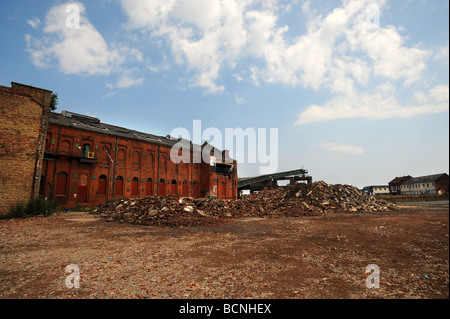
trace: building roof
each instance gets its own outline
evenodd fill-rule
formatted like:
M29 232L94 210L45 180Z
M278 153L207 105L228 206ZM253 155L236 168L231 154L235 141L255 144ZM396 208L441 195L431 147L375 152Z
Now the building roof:
M408 185L411 184L435 182L440 178L445 175L448 175L444 173L442 173L440 174L429 175L425 176L417 177L410 179L404 183Z
M389 184L398 184L403 183L407 180L412 178L412 176L408 175L407 176L397 177L395 177L391 182L390 180Z
M97 118L66 111L63 111L61 114L52 112L50 113L49 122L51 124L67 127L114 136L117 137L127 138L165 146L172 147L181 141L185 143L193 150L194 145L198 147L198 149L202 148L208 143L206 142L200 146L192 143L191 141L184 139L184 140L167 135L166 137L159 136L112 125L103 123ZM222 151L214 147L216 154L221 154ZM225 160L232 160L230 157L226 156Z

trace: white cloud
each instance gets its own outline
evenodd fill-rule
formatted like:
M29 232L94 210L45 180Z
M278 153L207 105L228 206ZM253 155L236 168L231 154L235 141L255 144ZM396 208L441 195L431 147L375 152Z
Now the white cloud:
M33 63L38 67L51 66L56 62L62 73L69 74L91 75L98 74L109 74L116 64L120 62L122 58L116 50L110 49L102 36L89 21L85 15L85 7L80 2L71 3L79 7L80 17L80 28L66 26L68 16L66 9L69 3L56 6L50 9L45 20L44 33L44 37L40 40L29 37L27 43L27 51L31 54Z
M365 153L365 149L362 147L355 146L351 145L340 145L336 143L324 143L320 146L329 151L333 151L342 153L347 154L361 155Z
M203 88L210 92L223 92L226 88L219 83L222 72L227 69L233 70L239 60L247 57L262 59L264 64L249 66L250 79L256 86L262 81L270 83L278 83L312 89L326 88L335 93L349 95L354 93L356 86L368 87L373 79L392 80L402 80L406 86L419 81L426 66L426 61L431 55L431 51L418 48L404 46L405 39L394 26L378 27L368 22L368 8L384 8L388 0L348 0L324 16L311 9L312 4L309 0L302 3L301 8L306 17L307 32L291 40L287 35L290 27L279 24L279 17L284 13L292 10L293 5L300 6L296 1L286 4L278 1L248 0L121 0L122 7L128 18L128 27L133 30L146 30L152 37L166 40L177 63L193 72L192 85Z
M449 46L448 44L445 46L440 48L436 54L435 53L434 59L448 65L449 63Z
M375 76L377 76L395 80L400 79L404 79L407 85L420 80L422 72L426 69L426 61L431 55L431 51L415 48L411 48L403 46L404 39L394 26L390 26L383 28L368 28L366 24L362 23L347 31L348 41L354 50L360 49L372 60L372 68Z
M444 99L445 91L448 95L448 85L441 85L431 89L428 93L418 92L411 93L416 102L405 103L398 100L397 95L403 95L411 89L411 85L422 80L427 61L432 55L432 51L404 45L405 39L394 26L378 27L367 22L366 9L370 3L366 1L349 0L325 17L318 16L310 21L308 32L302 36L292 45L284 50L280 59L274 58L274 61L283 61L275 70L286 83L297 84L297 79L303 87L327 89L332 95L330 99L322 105L308 105L299 115L296 125L326 121L361 118L371 120L394 118L410 118L418 115L439 113L449 109L448 97ZM376 1L380 9L385 5L386 1ZM261 72L260 76L269 80L273 79ZM303 65L306 63L315 67L310 69ZM445 57L445 47L440 54ZM308 58L315 57L314 62ZM289 56L285 53L293 51ZM403 82L403 86L397 84Z
M90 22L83 4L78 2L71 2L52 7L46 14L42 38L35 38L30 35L26 35L27 51L30 55L31 60L34 65L41 68L57 66L61 73L87 76L98 75L117 75L119 79L116 84L107 84L108 88L125 88L143 83L144 78L135 75L136 71L125 66L127 62L144 63L144 57L142 52L135 48L130 48L123 45L114 46L109 44ZM75 6L79 12L79 27L76 26L70 16L74 11L69 9ZM29 24L36 24L34 20Z
M271 9L253 9L258 5L265 2L261 0L174 0L168 1L148 0L121 0L122 7L129 20L128 26L130 29L147 30L153 38L163 37L169 43L171 51L177 63L193 72L192 85L206 89L209 93L221 93L226 88L218 83L221 73L226 68L234 68L238 59L247 54L256 54L260 55L276 19L270 12ZM269 8L270 1L260 7Z
M240 83L240 82L244 81L244 78L240 75L237 73L232 75L236 80L236 81Z
M36 17L32 19L27 19L27 23L33 28L37 28L39 27L41 22L39 18Z
M346 87L354 81L367 86L370 77L398 80L404 80L406 85L419 81L426 66L426 59L431 56L431 51L403 45L404 39L395 27L391 26L383 27L377 27L367 21L367 8L373 5L373 1L351 0L344 2L343 6L335 9L325 17L312 15L309 8L309 2L305 2L303 8L306 13L310 14L306 33L298 37L292 44L283 34L288 30L284 27L277 27L272 30L272 40L265 45L264 55L267 66L259 70L258 77L268 82L276 82L308 88L317 89L324 86L339 90L339 82L347 81ZM385 4L386 0L380 0L375 3L381 9Z
M110 45L88 20L85 8L81 3L73 2L80 8L81 24L79 29L69 29L65 25L67 3L54 7L47 13L41 39L26 35L27 47L32 62L39 67L58 66L61 72L68 74L93 75L97 74L116 75L117 79L114 84L107 84L112 88L122 88L142 84L144 79L140 72L130 71L126 64L132 62L141 66L140 71L157 72L169 69L170 62L174 61L190 73L179 77L182 87L200 87L210 93L221 93L227 89L221 81L223 72L230 72L237 82L247 81L257 86L263 83L276 83L331 93L331 98L321 106L317 105L306 106L297 123L301 124L333 119L337 111L342 111L337 118L383 118L387 116L406 117L405 113L417 114L424 112L448 109L442 102L431 109L426 101L433 93L410 92L419 103L406 106L396 99L396 94L406 95L404 90L411 90L413 84L422 82L429 58L448 62L448 44L435 52L417 46L407 46L403 30L393 26L377 27L368 22L368 8L376 7L382 10L388 6L388 0L345 0L336 8L326 13L318 12L313 1L292 1L288 3L271 0L119 0L127 19L126 30L134 33L126 39L133 38L134 44L151 39L161 49L164 60L161 65L154 65L139 49L120 44ZM288 26L281 23L281 16L297 9L303 13L306 32L292 37ZM394 88L387 92L372 91L382 82ZM247 69L234 70L244 62L250 61ZM29 20L30 25L35 25L37 20ZM374 110L382 111L383 115L377 115Z
M116 84L106 84L107 88L112 89L116 88L118 89L129 88L127 87L142 85L145 79L144 77L134 78L132 76L128 75L123 75L117 82Z
M389 84L384 84L377 87L374 93L357 93L351 96L340 95L331 99L323 105L309 105L299 116L296 125L344 119L355 119L360 118L368 120L376 120L394 118L406 119L425 114L436 114L449 110L449 85L440 85L434 88L430 89L428 93L419 92L415 94L415 99L418 104L413 104L405 106L398 102L395 96L395 87Z
M245 99L240 96L237 94L235 94L235 100L237 105L242 105L246 103Z
M108 99L113 97L117 95L119 93L116 91L111 91L101 97L104 101L104 99Z

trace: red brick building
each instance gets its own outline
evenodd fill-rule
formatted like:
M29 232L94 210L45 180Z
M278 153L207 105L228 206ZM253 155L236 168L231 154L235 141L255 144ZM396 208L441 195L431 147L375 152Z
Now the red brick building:
M46 138L45 155L40 186L40 196L58 202L61 206L69 208L76 205L85 206L95 206L116 198L141 198L147 196L169 195L228 199L237 198L237 162L229 158L226 151L222 152L205 143L203 146L194 145L189 141L182 141L188 144L189 154L179 153L184 162L176 164L171 160L170 153L173 146L180 143L180 140L171 138L152 135L102 123L99 119L64 111L62 114L50 113ZM193 159L206 149L208 154L200 163L193 163ZM220 153L224 158L211 165L211 155Z
M390 195L402 195L402 190L401 185L412 178L412 176L408 175L407 176L397 177L396 177L391 181L389 183L389 191Z
M46 132L48 123L50 104L52 91L12 82L11 87L0 86L0 214L7 213L11 207L20 202L24 203L37 195L39 191L41 171L43 163Z

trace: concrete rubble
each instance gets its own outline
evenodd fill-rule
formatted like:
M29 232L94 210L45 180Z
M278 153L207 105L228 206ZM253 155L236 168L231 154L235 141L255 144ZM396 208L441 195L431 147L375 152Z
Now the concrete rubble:
M346 185L329 185L322 181L309 184L300 183L271 190L266 189L242 199L234 200L196 199L188 197L180 198L167 196L163 197L148 197L141 199L127 199L111 201L92 212L108 221L144 225L177 227L182 226L195 226L209 224L221 224L234 218L245 217L279 217L316 216L339 212L379 212L397 210L395 205L386 201L365 195L355 187Z

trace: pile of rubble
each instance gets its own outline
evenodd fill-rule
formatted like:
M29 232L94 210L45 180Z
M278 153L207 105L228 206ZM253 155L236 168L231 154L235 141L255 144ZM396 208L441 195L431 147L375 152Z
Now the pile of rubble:
M110 201L94 211L93 214L96 214L110 222L116 221L133 224L174 227L185 226L192 226L208 224L218 224L218 219L202 210L202 203L208 201L205 199L181 198L176 198L168 196L162 197L148 197L141 199L131 199Z
M368 196L355 187L347 185L330 185L322 181L311 184L298 183L294 185L280 188L273 190L266 190L250 195L247 200L251 203L263 203L268 213L291 216L299 214L304 215L313 215L324 214L334 212L371 212L397 210L395 205L382 199L376 198L372 196Z
M149 197L142 199L133 199L110 201L93 212L109 221L116 221L134 224L177 227L182 226L191 226L222 223L228 219L243 217L270 217L320 215L336 212L371 212L395 210L395 205L388 202L365 195L361 191L354 187L346 185L329 185L322 181L311 184L305 184L301 183L272 190L264 190L242 199L234 200L196 199L188 197L178 198L168 196L162 197Z

